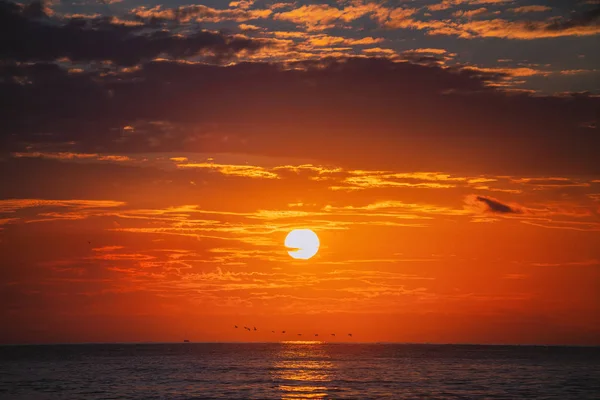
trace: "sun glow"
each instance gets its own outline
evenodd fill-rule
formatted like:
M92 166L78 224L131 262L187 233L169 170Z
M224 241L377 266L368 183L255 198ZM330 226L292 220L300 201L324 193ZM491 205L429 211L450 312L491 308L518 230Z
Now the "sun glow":
M286 344L291 344L304 345L323 344L323 342L321 341L314 341L310 340L306 341L298 340L294 340L292 341L282 341L279 343Z
M284 245L292 250L288 250L288 254L295 259L310 259L318 252L320 244L318 236L310 229L296 229L287 234Z

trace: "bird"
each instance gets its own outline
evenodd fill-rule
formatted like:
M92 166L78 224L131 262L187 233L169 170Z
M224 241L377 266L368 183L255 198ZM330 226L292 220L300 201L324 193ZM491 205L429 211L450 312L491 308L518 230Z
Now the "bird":
M302 336L302 334L300 333L296 334L299 336Z
M336 335L337 334L333 333L330 335L335 337Z
M254 331L257 331L257 329L258 328L254 327Z
M88 241L88 244L91 245L91 241Z
M285 329L283 332L282 330L282 334L285 334L286 333Z
M275 333L274 329L273 331L272 329L272 333Z
M237 329L239 327L236 325L233 326Z
M320 335L318 334L313 335L316 337Z
M348 333L348 336L352 337L353 336L352 333Z

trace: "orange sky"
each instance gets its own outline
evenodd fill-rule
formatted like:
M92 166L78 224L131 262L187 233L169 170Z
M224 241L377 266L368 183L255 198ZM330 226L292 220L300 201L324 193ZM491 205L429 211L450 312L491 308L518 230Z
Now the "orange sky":
M600 344L600 97L599 6L595 0L556 1L546 6L534 0L347 0L299 1L246 0L53 2L0 0L0 275L0 343L152 341L254 341L322 338L343 341ZM294 260L287 254L283 239L294 228L310 228L318 234L322 247L311 260Z
M597 343L599 302L599 181L579 178L502 176L345 169L334 165L286 164L284 159L263 158L264 164L224 164L229 156L174 156L169 160L145 160L169 171L158 180L120 187L118 175L96 190L98 196L67 199L0 199L0 211L3 215L0 248L3 259L3 319L10 321L0 339L10 342L81 341L181 341L184 337L200 341L260 341L313 336L337 333L336 340L371 341L515 343ZM35 156L82 169L82 181L92 180L92 171L135 163L135 155L99 159L90 156L47 153ZM312 228L321 239L321 251L311 260L292 260L282 243L291 228ZM234 324L258 327L258 333L233 328ZM195 181L178 180L179 174L193 172ZM287 336L270 332L287 330Z

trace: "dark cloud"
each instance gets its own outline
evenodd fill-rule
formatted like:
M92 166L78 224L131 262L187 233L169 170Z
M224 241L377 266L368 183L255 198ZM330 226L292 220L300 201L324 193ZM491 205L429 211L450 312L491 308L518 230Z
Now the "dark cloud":
M596 152L600 139L594 130L581 125L597 119L599 99L588 94L543 97L503 92L489 87L489 83L502 83L510 77L506 73L438 65L444 60L416 52L410 62L395 62L382 58L324 59L283 64L242 62L230 65L183 62L183 58L204 50L228 55L260 46L259 42L202 31L183 37L141 26L127 26L109 18L68 20L51 19L41 4L27 7L0 1L0 118L4 122L0 137L0 149L3 154L33 150L125 153L169 151L230 152L310 158L352 166L358 161L379 167L463 172L476 167L477 171L504 174L543 171L547 174L569 171L600 173ZM149 61L163 53L179 61ZM55 61L61 57L69 57L74 63Z
M600 6L596 5L595 4L594 8L578 14L572 17L559 19L547 25L545 29L549 31L561 31L578 27L587 26L598 24L598 20L600 19Z
M486 206L486 210L493 213L506 214L519 214L523 212L516 208L502 203L496 199L491 198L482 196L476 196L474 200L481 203Z
M593 129L580 128L581 122L595 119L599 99L584 95L557 97L534 97L522 94L512 95L486 87L486 82L498 77L480 72L394 62L383 59L331 60L296 63L289 68L270 63L240 63L230 66L168 62L148 62L129 72L94 70L73 73L55 64L6 65L0 69L3 78L0 84L0 117L5 121L1 147L6 151L27 151L27 146L55 145L54 151L112 152L183 151L212 152L240 152L315 158L344 163L357 159L387 167L427 170L471 165L497 174L538 170L562 172L569 170L591 172L599 170L595 149L600 145ZM76 142L75 147L59 148L65 142ZM121 129L129 125L136 128L132 133Z
M11 2L0 1L0 60L27 61L52 61L65 57L74 62L111 61L120 65L131 65L163 55L177 58L194 56L202 51L207 51L219 58L227 58L242 50L254 51L263 45L259 41L206 31L197 31L184 36L173 35L169 32L155 29L148 32L148 26L123 24L113 17L103 17L92 19L73 18L66 22L56 19L52 19L45 13L43 3L34 2L26 6Z
M434 66L437 65L441 65L445 62L445 57L437 55L429 55L417 52L405 51L399 56L404 60L417 64ZM482 78L487 79L491 78L491 75L487 75Z

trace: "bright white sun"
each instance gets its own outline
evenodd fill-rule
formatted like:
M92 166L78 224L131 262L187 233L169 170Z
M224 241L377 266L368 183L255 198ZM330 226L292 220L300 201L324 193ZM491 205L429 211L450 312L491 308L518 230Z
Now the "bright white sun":
M318 237L311 229L295 229L288 234L285 240L285 246L292 249L287 252L293 259L309 259L315 255L319 251L320 242Z

